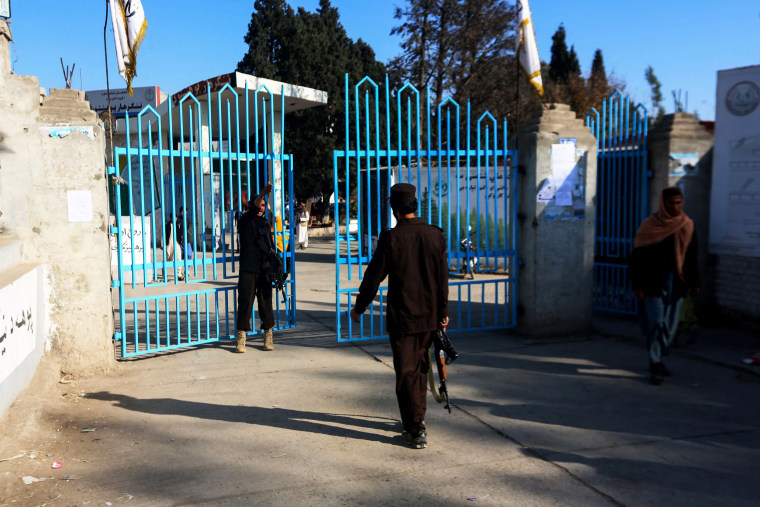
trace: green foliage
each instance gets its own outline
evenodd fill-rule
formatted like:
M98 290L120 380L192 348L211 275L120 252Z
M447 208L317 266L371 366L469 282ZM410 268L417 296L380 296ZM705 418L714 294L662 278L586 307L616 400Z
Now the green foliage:
M483 250L497 250L502 249L505 239L505 234L509 234L502 216L497 222L491 217L480 213L480 238L477 237L478 225L478 214L476 209L470 210L469 219L466 210L450 213L448 202L445 198L441 203L440 210L442 223L438 224L438 204L436 199L430 199L430 205L426 204L428 192L422 191L421 217L426 220L428 205L431 209L431 224L440 227L446 232L448 228L447 217L449 218L452 230L452 243L457 242L457 225L459 234L458 238L460 242L467 237L468 227L471 228L471 241L478 241L478 249ZM459 249L459 244L452 244L450 248L454 251Z
M597 49L594 54L591 69L590 79L595 81L602 82L606 85L607 83L607 77L605 68L601 49Z
M593 59L590 72L587 78L582 77L578 58L572 45L568 51L566 39L567 35L564 25L560 25L552 38L553 42L551 53L551 60L547 73L548 79L544 85L546 101L568 104L577 115L584 115L592 108L599 109L602 101L608 97L612 89L617 88L623 90L626 84L607 75L604 65L601 48L596 50Z
M650 124L655 126L664 117L665 113L664 107L662 106L663 98L661 90L661 84L654 72L652 67L649 65L645 71L645 78L650 86L651 94L652 108L649 113Z
M480 214L480 230L478 239L478 215L476 210L471 210L469 220L465 220L466 215L466 211L460 211L460 241L467 237L467 231L468 225L471 229L471 241L477 242L479 250L491 250L500 249L504 243L505 225L501 217L496 223L492 217ZM453 225L456 219L456 214L452 214Z
M520 77L514 54L515 44L515 10L504 0L407 0L404 8L396 8L395 18L402 22L391 33L403 36L402 54L389 62L389 71L396 82L409 81L421 90L430 85L432 101L438 104L450 96L461 106L460 113L464 111L469 100L475 118L487 110L496 118L515 117L517 81ZM521 85L523 100L532 100L538 106L538 97L525 80ZM529 106L522 109L527 117L534 109Z
M566 42L566 34L564 26L561 24L552 37L551 56L549 67L549 78L556 83L566 83L571 73L571 69L570 54Z
M339 19L338 10L332 6L329 0L321 0L316 14L299 7L297 14L284 0L256 0L245 41L249 48L237 66L239 71L263 77L326 91L328 95L328 105L286 114L284 150L294 155L294 190L296 198L303 200L312 196L329 196L333 190L333 150L345 148L345 108L344 77L347 72L352 83L368 75L377 83L381 83L385 74L385 66L375 58L374 50L361 40L354 41L348 37ZM353 97L350 93L348 108L352 107ZM349 134L353 140L356 133Z
M427 188L424 188L421 194L420 211L420 216L431 224L438 226L439 211L439 207L436 199L431 199ZM430 216L427 215L429 211Z

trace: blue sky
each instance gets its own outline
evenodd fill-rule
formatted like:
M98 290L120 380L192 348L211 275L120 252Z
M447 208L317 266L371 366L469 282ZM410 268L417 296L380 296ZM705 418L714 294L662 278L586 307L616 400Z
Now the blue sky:
M679 90L688 95L688 110L707 120L714 119L717 70L760 64L760 2L756 0L641 0L634 2L615 0L578 0L571 2L556 0L531 0L531 7L540 57L548 62L550 55L551 39L561 22L566 28L568 45L574 45L584 74L588 72L595 49L602 49L606 70L627 83L627 92L634 100L650 107L649 88L643 76L646 67L651 65L662 84L666 112L673 112L672 91ZM198 81L234 70L246 49L243 40L253 7L253 0L233 0L201 1L141 0L150 26L138 57L138 73L133 86L159 85L162 90L172 93ZM76 63L72 83L73 88L92 90L106 88L103 39L106 1L11 0L13 43L11 47L12 68L17 74L37 75L43 88L61 88L65 86L60 58L69 66ZM388 34L398 21L393 19L394 5L403 5L403 0L332 0L350 37L363 39L375 49L379 60L386 61L399 53L399 39ZM125 86L116 69L110 20L106 31L111 88L121 88ZM313 11L318 5L318 0L291 0L290 5Z

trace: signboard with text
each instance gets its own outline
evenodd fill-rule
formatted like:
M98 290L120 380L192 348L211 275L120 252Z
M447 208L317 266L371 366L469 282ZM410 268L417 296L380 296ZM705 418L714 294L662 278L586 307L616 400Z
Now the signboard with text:
M711 197L710 238L709 246L710 252L760 258L760 66L751 66L718 72L715 135Z
M134 87L132 96L129 95L126 88L122 89L114 89L110 90L111 111L115 115L122 114L128 111L131 114L139 113L143 108L149 105L154 107L158 106L160 99L160 87L156 86L149 86L147 87ZM108 110L108 98L109 94L107 90L93 90L85 92L85 97L89 102L92 109L99 114Z

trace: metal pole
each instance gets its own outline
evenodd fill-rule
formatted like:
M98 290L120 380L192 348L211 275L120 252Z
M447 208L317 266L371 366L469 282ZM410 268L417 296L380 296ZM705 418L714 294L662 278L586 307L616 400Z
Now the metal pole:
M110 145L107 151L108 156L107 161L109 166L113 165L113 135L112 137L113 129L113 119L111 111L110 92L110 87L108 71L107 49L106 38L106 34L109 10L109 0L106 0L106 13L104 25L104 44L105 66L106 74L107 92L108 114L108 125L109 141Z

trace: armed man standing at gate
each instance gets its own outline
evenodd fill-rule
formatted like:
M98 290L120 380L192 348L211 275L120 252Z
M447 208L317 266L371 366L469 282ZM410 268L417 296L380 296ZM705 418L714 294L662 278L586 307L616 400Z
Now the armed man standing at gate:
M258 313L261 320L261 327L264 331L264 350L273 351L273 335L274 319L272 306L271 257L274 253L274 247L271 235L271 226L265 215L267 203L265 198L274 187L268 182L261 192L249 204L248 210L242 214L237 225L240 237L240 255L238 292L237 339L236 352L245 353L247 332L252 330L251 321L254 298L258 301Z
M389 332L396 378L396 392L403 428L402 437L406 446L418 449L426 447L427 443L424 419L426 408L426 377L430 362L427 352L437 328L445 331L448 321L447 311L448 297L448 267L446 241L441 229L428 224L421 218L414 216L418 205L415 186L399 182L390 189L390 205L397 223L394 229L382 231L376 249L364 275L354 307L349 316L356 323L374 298L382 280L388 277L387 327Z

